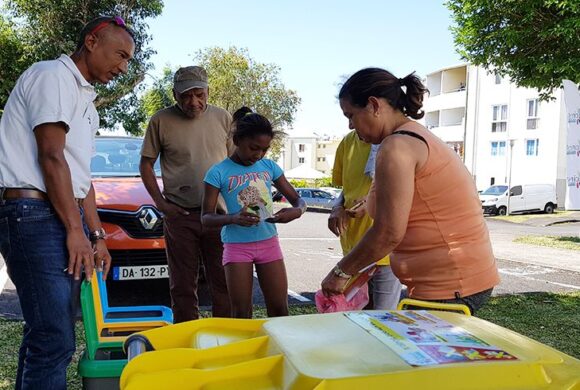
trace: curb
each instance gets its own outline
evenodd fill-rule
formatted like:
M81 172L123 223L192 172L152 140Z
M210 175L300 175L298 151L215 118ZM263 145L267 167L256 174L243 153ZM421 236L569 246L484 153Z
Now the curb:
M540 226L544 226L544 227L561 224L570 223L575 223L580 222L580 219L567 219L569 220L565 220L557 221L553 222L542 225L538 225Z
M512 224L518 225L522 225L540 227L548 227L554 225L569 223L575 223L580 222L580 219L575 218L567 219L556 220L548 222L540 223L535 223L533 218L527 221L521 222L510 221L508 220L497 219L493 218L496 216L492 216L490 217L485 217L486 220L490 219L490 220Z

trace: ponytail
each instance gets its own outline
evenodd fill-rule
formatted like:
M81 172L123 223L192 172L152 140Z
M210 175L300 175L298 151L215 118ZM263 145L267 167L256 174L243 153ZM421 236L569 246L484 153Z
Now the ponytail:
M428 93L428 89L423 84L418 76L413 71L412 73L399 80L403 91L404 100L402 110L405 115L415 119L421 119L425 113L421 109L423 105L423 100L425 93Z

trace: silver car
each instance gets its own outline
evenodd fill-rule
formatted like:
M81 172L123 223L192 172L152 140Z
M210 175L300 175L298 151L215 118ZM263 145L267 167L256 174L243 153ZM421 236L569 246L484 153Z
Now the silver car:
M335 197L330 193L320 189L314 188L297 188L296 190L299 196L304 200L308 207L332 208L335 201Z

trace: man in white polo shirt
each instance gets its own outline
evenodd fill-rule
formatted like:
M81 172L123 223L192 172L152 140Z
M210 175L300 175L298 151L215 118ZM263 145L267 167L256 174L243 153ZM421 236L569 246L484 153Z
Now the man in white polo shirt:
M16 378L16 389L66 389L66 369L75 350L73 298L75 281L79 281L83 266L88 280L95 267L108 271L111 259L103 240L104 231L98 218L90 173L90 162L99 118L93 102L96 96L92 82L107 83L126 70L135 49L133 35L120 17L100 17L87 24L81 32L77 48L71 56L63 55L55 60L36 63L21 75L10 95L0 122L0 251L6 262L8 273L17 290L25 323Z

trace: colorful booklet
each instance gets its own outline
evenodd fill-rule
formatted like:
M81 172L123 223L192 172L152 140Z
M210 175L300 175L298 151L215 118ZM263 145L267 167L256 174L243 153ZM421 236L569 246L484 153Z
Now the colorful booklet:
M391 349L410 365L417 366L425 366L442 364L481 361L510 361L517 360L516 357L498 347L491 345L471 334L462 328L449 323L435 316L424 310L410 311L396 311L349 313L344 313L347 317L367 331Z
M250 182L246 188L239 192L238 197L238 203L243 207L247 207L249 211L258 215L261 221L271 218L273 215L273 204L271 198L270 192L263 180L259 179Z

